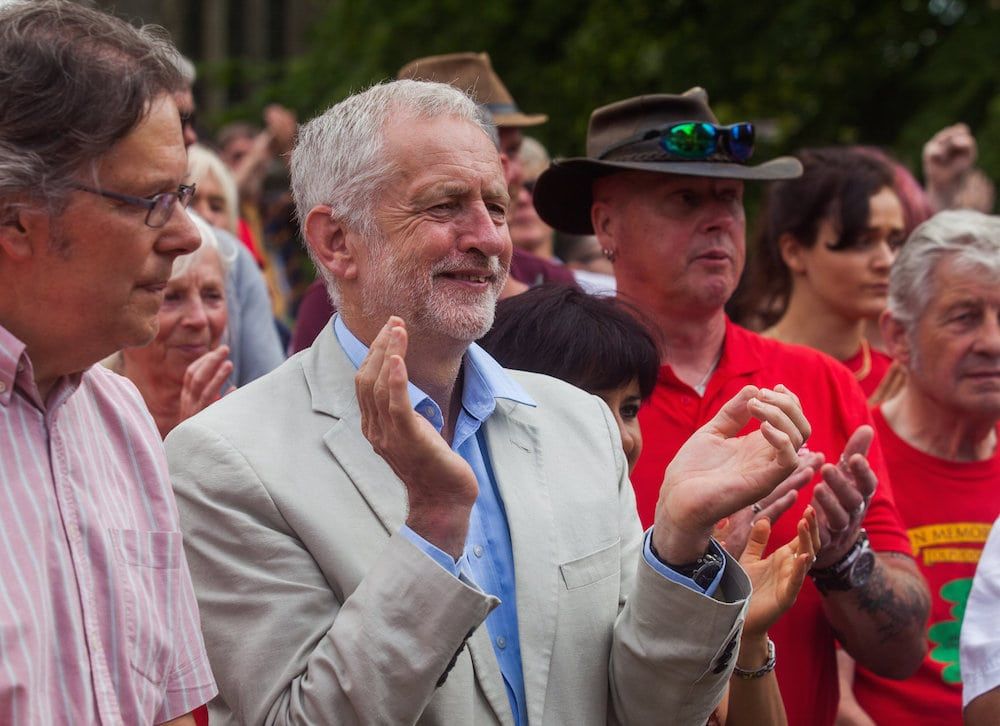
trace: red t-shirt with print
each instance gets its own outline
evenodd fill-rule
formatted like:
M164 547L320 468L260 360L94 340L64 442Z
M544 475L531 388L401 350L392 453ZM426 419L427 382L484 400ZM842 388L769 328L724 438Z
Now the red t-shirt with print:
M932 608L928 626L928 654L915 675L903 682L882 678L858 667L855 679L855 693L859 702L877 724L918 724L959 726L963 723L959 656L959 637L965 606L978 560L992 525L1000 513L1000 450L989 460L974 462L955 462L934 457L911 446L893 431L879 409L874 409L873 416L893 482L899 513L906 528L921 571L927 580L932 597Z

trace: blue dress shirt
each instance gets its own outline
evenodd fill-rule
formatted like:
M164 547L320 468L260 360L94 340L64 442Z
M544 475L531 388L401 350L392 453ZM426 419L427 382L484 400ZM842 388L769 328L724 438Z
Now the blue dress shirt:
M462 572L485 592L497 597L501 603L486 617L486 624L516 722L520 726L528 726L527 711L519 641L513 551L504 505L496 483L481 425L494 413L497 398L508 399L524 405L537 406L524 389L511 379L497 362L477 345L471 344L463 360L462 405L458 417L451 446L471 467L479 485L479 493L472 510L464 553L458 562L405 525L400 532L445 569L457 576ZM714 593L725 568L704 591L694 581L675 572L657 559L650 550L651 529L645 536L644 557L653 568L667 578L710 596ZM440 432L443 427L443 417L439 405L418 388L408 381L408 391L412 407ZM350 332L339 315L335 315L333 324L337 339L354 366L358 368L368 353L368 348Z

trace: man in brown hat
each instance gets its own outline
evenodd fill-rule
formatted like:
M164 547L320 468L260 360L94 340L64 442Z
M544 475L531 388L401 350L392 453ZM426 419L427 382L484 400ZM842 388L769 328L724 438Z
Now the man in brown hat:
M465 92L491 115L499 135L499 146L512 204L518 199L518 192L523 182L523 170L520 157L523 135L522 129L545 123L549 118L544 114L527 114L522 111L492 66L489 55L484 52L460 52L414 59L399 70L396 78L433 81L449 84ZM571 285L577 285L571 270L515 247L503 297L515 294L537 284L552 282Z
M803 490L761 502L737 519L744 526L755 517L792 511L776 524L771 542L787 542L804 507L811 502L820 515L823 548L795 607L771 630L780 663L777 670L791 724L832 724L837 704L834 636L861 662L882 675L905 678L919 665L925 646L921 632L930 606L926 586L917 570L889 490L884 465L862 392L848 370L821 353L768 340L731 323L723 308L739 281L745 258L744 180L772 180L799 176L799 161L785 157L750 166L754 140L752 124L719 125L701 88L681 94L636 97L597 109L590 118L586 157L557 162L538 179L533 199L541 217L557 229L574 234L596 234L607 256L614 261L619 293L641 307L663 332L662 368L654 396L639 414L646 446L632 477L641 520L648 525L656 507L658 482L684 440L714 415L733 392L748 384L771 387L782 382L798 395L814 429L809 442L812 465L795 474ZM751 671L765 661L766 654L740 653L740 667Z

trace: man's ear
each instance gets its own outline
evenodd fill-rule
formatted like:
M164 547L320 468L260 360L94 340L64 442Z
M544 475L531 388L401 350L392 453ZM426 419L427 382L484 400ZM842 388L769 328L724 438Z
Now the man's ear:
M613 260L617 255L618 246L616 217L613 205L607 201L595 199L591 206L591 222L596 236L604 254Z
M790 233L786 232L779 237L778 246L781 257L785 264L793 274L804 274L806 270L806 266L804 258L805 249L800 243L796 237Z
M357 266L353 251L348 243L348 231L339 220L332 217L330 207L323 205L313 208L307 215L305 226L306 239L315 256L316 260L338 280L354 279L357 274Z
M36 210L20 205L11 205L0 211L0 253L12 261L22 261L30 258L37 241L48 242L49 226L48 215Z
M889 310L885 310L880 314L879 323L884 345L888 354L895 359L905 368L909 368L911 361L911 342L910 337L903 323L893 317Z

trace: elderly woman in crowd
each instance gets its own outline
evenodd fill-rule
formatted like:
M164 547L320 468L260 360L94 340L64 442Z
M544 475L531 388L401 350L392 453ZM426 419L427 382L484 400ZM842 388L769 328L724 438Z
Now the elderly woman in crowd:
M177 424L201 410L219 398L233 367L228 359L229 347L222 344L227 322L225 275L237 252L221 243L206 223L192 214L203 242L195 252L176 258L165 292L164 302L158 314L158 333L148 346L123 349L106 363L111 369L128 378L136 385L153 417L161 436L165 437Z
M589 295L568 286L544 285L498 303L493 329L478 343L506 367L546 374L566 381L603 399L617 422L630 473L642 449L642 437L637 418L640 405L652 394L659 369L658 343L648 328L637 320L637 311L614 297ZM799 523L797 537L765 558L761 558L770 536L770 521L765 517L754 523L740 561L752 580L753 594L743 631L735 675L731 681L729 696L713 715L709 723L736 726L740 724L785 724L786 716L773 668L774 654L767 630L794 602L820 545L815 515L810 506ZM740 666L752 662L754 671L743 671Z
M872 347L864 335L866 321L876 318L886 306L890 266L905 238L904 211L894 187L893 169L869 153L848 148L808 149L798 154L805 170L800 178L775 183L769 192L745 298L748 313L761 316L765 336L818 349L845 363L853 371L866 395L872 395L892 361L888 356Z

